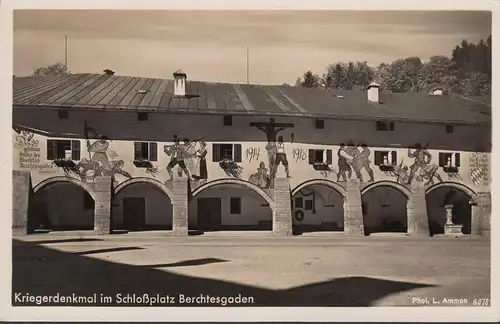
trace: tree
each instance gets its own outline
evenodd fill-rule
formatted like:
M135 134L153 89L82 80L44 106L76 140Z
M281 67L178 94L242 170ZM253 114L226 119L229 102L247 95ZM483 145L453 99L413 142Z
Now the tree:
M301 81L301 86L303 87L312 88L319 87L320 85L320 79L318 75L309 70L305 73Z
M382 63L379 67L377 73L377 77L382 89L384 89L393 92L398 92L419 91L420 89L418 77L423 65L419 57L409 57L404 59L398 59L389 64Z
M393 92L404 92L413 91L418 92L427 91L434 87L439 86L452 91L469 95L489 95L491 88L492 42L490 34L486 40L482 39L476 44L464 40L451 51L451 57L440 55L430 57L424 64L419 57L414 56L398 59L389 64L383 62L375 69L371 67L365 62L339 62L328 65L325 72L320 79L310 71L306 72L303 79L299 78L297 84L309 87L315 87L319 85L326 88L349 90L354 89L364 89L371 81L375 80L380 84L382 89Z
M46 67L42 67L38 68L34 71L32 75L35 76L53 76L63 74L68 74L72 73L68 70L66 65L60 62L53 64Z
M365 62L349 62L347 63L340 62L328 65L326 73L323 74L321 81L322 87L335 89L350 90L356 88L364 88L373 80L374 74L374 70Z
M456 71L454 62L449 58L445 56L440 55L429 58L431 59L423 65L418 76L418 85L419 89L426 89L431 88L437 86L443 86L455 91L459 91L458 84L458 79Z

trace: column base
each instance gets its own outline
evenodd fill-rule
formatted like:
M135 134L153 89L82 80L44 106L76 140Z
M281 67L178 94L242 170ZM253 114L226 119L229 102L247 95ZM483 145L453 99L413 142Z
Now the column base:
M459 236L463 235L462 230L463 225L449 224L445 224L444 229L444 234L448 236Z

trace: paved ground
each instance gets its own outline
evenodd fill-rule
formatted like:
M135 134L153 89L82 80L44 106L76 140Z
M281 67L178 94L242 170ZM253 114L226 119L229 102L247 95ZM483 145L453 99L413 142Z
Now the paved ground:
M13 292L35 295L68 294L90 295L94 293L112 296L115 302L117 293L155 294L176 296L176 306L193 306L179 304L179 294L194 296L205 294L222 297L241 295L254 298L254 305L279 306L368 306L372 305L389 306L431 305L446 298L465 298L470 306L475 298L488 298L490 291L490 240L472 237L454 238L418 238L395 236L361 237L357 238L338 235L328 236L324 235L281 238L245 235L233 237L216 234L181 238L164 236L160 233L142 233L96 237L87 237L73 234L59 235L51 234L35 235L13 240Z

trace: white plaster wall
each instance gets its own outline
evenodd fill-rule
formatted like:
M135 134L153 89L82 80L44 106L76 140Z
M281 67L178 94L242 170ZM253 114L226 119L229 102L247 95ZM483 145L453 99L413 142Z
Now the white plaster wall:
M344 222L344 209L343 211L344 198L337 192L325 186L317 185L311 185L304 188L293 196L293 215L295 215L295 211L299 209L304 213L304 220L299 221L293 217L293 225L321 225L324 223L331 223L335 222L342 229ZM305 210L305 200L309 200L312 199L312 195L307 195L312 192L315 192L315 213L310 210ZM300 197L304 199L303 204L303 208L295 208L295 198Z
M228 177L217 163L212 162L212 143L242 143L242 162L238 164L243 168L242 179L247 181L251 174L255 173L261 161L268 167L265 133L253 127L249 127L249 121L268 121L269 117L249 116L233 116L233 126L222 126L222 116L169 114L149 114L149 121L139 122L135 113L71 111L69 119L58 119L57 111L24 109L14 109L14 123L20 124L59 134L64 139L63 133L83 134L84 119L88 125L113 139L110 146L124 162L124 169L135 177L153 177L143 169L137 168L132 164L134 151L133 140L158 141L158 161L152 163L159 169L155 179L162 181L169 179L165 168L171 158L163 153L163 145L171 144L172 134L178 134L181 139L185 137L192 139L205 137L208 151L207 162L209 181ZM337 152L341 143L366 141L371 151L371 166L375 173L375 180L395 180L394 176L386 174L373 165L375 150L391 149L398 151L398 162L403 161L403 165L411 166L413 159L408 158L407 146L419 142L425 145L429 142L429 151L433 157L432 163L438 163L438 152L461 152L461 164L459 177L451 178L439 168L439 173L444 181L462 182L476 191L489 191L490 182L487 178L477 185L472 182L469 172L470 157L472 152L482 147L488 149L491 142L490 128L485 126L456 125L454 134L446 134L444 124L396 123L394 132L379 132L375 130L375 122L331 120L325 120L325 129L319 130L314 128L314 120L305 118L276 118L276 122L294 123L295 127L280 132L285 141L287 157L290 164L291 184L292 188L310 179L321 178L336 180L336 172L324 175L314 169L308 164L307 149L331 149L333 157L332 169L338 169ZM46 160L46 137L35 135L40 156L39 166L32 170L34 185L46 178L64 174L60 169L52 167L50 162ZM14 169L20 169L19 158L19 148L14 148ZM192 161L191 170L198 174L197 161ZM285 176L284 170L281 165L278 170L278 176ZM121 182L127 179L121 175L116 175L116 181ZM87 151L81 151L82 158L89 158ZM81 139L81 148L85 150L85 141ZM18 135L13 131L14 143ZM302 149L305 155L296 155ZM367 181L369 175L362 171ZM293 132L295 141L290 143ZM487 163L491 168L491 160Z
M145 183L136 183L128 186L121 190L113 199L112 214L112 222L113 228L119 228L123 227L123 198L128 197L140 197L145 198L145 218L146 226L167 227L171 227L172 223L172 205L168 196L162 191L151 184Z
M221 185L208 188L203 190L192 199L189 205L189 225L193 225L197 224L198 213L197 202L197 198L221 198L221 219L222 225L258 225L260 221L272 221L272 211L265 199L252 190L235 185ZM241 197L241 214L230 214L230 197Z
M61 227L65 226L78 227L91 230L94 228L94 209L85 210L84 207L84 199L83 201L84 190L76 185L67 182L63 183L51 184L51 185L41 189L35 193L35 200L38 202L44 202L47 209L47 215L51 224L55 227Z
M405 225L407 224L407 197L394 188L383 186L370 189L362 195L362 201L365 205L365 214L363 217L365 227L376 227L383 222L384 218L391 222L396 221L400 222ZM388 205L388 207L384 207L383 205Z

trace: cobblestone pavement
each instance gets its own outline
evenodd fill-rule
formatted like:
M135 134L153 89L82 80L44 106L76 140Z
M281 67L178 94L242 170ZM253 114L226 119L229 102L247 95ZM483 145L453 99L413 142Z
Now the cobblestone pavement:
M328 235L289 237L282 238L248 234L237 237L221 234L184 237L168 237L161 233L148 233L144 232L97 237L72 233L54 233L28 236L13 240L13 292L29 292L33 294L76 293L82 294L101 293L114 296L118 293L189 295L235 296L240 294L254 298L253 305L283 306L416 306L443 305L443 300L456 305L462 297L471 306L474 302L486 304L490 293L490 240L474 237L450 238L442 237L416 238L403 236L347 237L340 235Z

